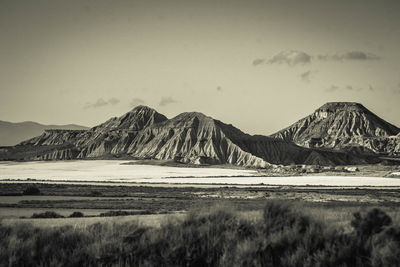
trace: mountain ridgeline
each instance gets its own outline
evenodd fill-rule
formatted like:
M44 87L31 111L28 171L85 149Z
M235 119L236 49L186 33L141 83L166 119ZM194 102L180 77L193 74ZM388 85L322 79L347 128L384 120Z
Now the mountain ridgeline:
M42 134L44 130L49 129L61 129L82 130L86 130L90 128L78 125L71 124L65 125L45 125L38 123L29 121L16 123L4 121L0 121L0 146L13 146L29 138Z
M139 106L120 117L116 117L88 130L45 130L42 135L30 139L0 152L0 160L55 160L95 158L99 159L116 158L170 160L177 162L195 164L228 164L263 168L279 164L337 165L344 164L378 163L380 154L393 155L399 152L399 129L379 118L361 105L353 103L328 103L320 108L311 115L291 126L271 136L249 135L234 127L197 112L185 112L171 119L146 106Z

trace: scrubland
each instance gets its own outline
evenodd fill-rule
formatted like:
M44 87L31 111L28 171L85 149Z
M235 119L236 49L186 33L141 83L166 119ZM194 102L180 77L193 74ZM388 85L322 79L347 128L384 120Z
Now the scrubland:
M184 186L127 185L81 184L66 183L60 184L31 182L24 183L2 182L0 188L0 266L398 266L400 249L400 189L395 187L360 187L288 186Z
M96 223L82 227L74 227L70 225L59 227L35 227L30 224L18 223L11 226L0 225L0 261L2 266L398 266L400 262L398 256L400 252L400 225L382 210L374 209L353 215L346 230L341 226L334 223L330 223L303 212L300 205L291 202L274 200L265 202L259 216L247 216L239 211L233 206L218 205L190 211L184 218L179 220L169 219L157 227L143 226L134 221L127 221L123 223Z

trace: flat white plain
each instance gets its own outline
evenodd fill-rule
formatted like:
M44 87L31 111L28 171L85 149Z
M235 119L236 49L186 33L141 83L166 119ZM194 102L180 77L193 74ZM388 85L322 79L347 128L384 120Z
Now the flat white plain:
M400 179L393 178L373 177L351 176L320 176L322 175L304 176L272 177L257 176L260 174L255 170L232 169L222 168L202 168L172 167L148 165L130 165L122 164L130 161L108 160L90 160L80 161L75 161L33 162L0 162L0 180L23 180L30 179L54 181L65 181L120 182L151 183L197 184L221 184L254 185L264 184L267 185L286 185L303 186L308 185L315 186L319 185L326 186L400 186Z

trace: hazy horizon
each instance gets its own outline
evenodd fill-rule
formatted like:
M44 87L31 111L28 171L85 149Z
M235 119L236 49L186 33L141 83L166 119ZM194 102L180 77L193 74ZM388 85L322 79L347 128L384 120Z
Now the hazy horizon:
M284 128L309 114L327 102L340 101L359 102L383 119L400 127L400 54L398 50L400 42L400 2L360 0L342 1L320 1L316 0L296 1L227 0L217 1L151 1L62 0L18 1L0 0L0 55L2 62L0 69L0 120L15 122L32 121L44 124L76 124L92 127L114 116L120 116L139 104L146 105L171 118L182 112L197 111L235 126L248 133L268 135Z

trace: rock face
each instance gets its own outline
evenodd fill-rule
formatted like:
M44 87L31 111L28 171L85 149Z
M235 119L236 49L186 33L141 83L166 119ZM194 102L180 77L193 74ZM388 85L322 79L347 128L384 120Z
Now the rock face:
M347 102L332 102L324 105L308 116L302 119L290 126L270 136L293 142L303 147L316 148L328 148L330 149L352 151L362 153L375 153L393 155L400 153L398 140L395 136L400 134L400 129L380 118L359 103Z
M257 135L251 136L232 126L197 112L187 112L170 119L148 107L139 106L122 116L113 118L99 125L88 130L79 131L57 130L46 130L42 135L23 142L16 146L0 154L0 159L50 160L96 158L120 158L173 160L177 162L196 164L227 164L256 167L270 167L274 164L294 164L327 165L367 163L371 160L367 157L354 157L351 153L343 152L336 152L313 148L305 148L292 143L291 136L297 136L296 131L290 129L275 138ZM322 108L314 118L330 117L322 112L330 113L330 109ZM376 129L383 137L386 133L383 128Z
M50 129L46 129L41 135L20 143L19 145L28 145L41 146L60 145L68 143L73 144L74 144L77 139L82 137L83 135L84 137L87 130L68 130Z

